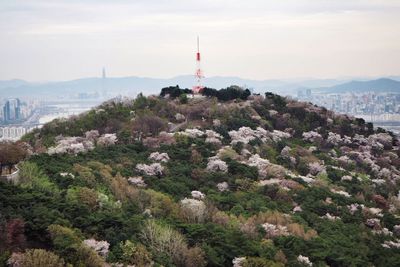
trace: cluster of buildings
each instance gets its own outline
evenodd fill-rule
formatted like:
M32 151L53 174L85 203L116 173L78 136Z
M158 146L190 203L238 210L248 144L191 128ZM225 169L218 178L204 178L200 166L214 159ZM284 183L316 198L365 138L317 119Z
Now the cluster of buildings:
M9 126L1 127L0 125L0 141L5 140L10 140L14 141L19 140L22 136L31 131L35 127L23 126Z
M339 113L352 115L356 117L361 118L368 122L373 122L375 127L381 127L400 135L400 93L350 93L334 94L312 93L311 90L298 92L297 99L304 101L310 102L319 106L322 106Z
M31 116L32 112L37 108L38 104L35 102L23 102L17 98L10 98L12 99L7 99L0 101L0 125L4 125L17 124L22 122Z
M339 113L343 113L353 115L368 115L379 116L383 118L390 118L390 115L400 114L400 93L363 93L357 94L353 93L337 94L312 94L310 89L306 94L298 94L298 99L304 101L308 101L320 106L322 106Z

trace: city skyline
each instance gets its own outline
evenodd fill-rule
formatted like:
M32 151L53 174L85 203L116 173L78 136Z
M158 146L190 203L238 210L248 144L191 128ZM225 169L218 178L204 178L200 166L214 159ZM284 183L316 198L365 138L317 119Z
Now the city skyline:
M245 5L240 1L204 1L200 3L192 1L139 1L131 2L120 0L111 2L105 1L51 1L47 0L21 1L4 0L0 6L0 35L4 37L0 45L0 53L3 63L0 67L0 80L19 78L31 81L69 80L78 78L99 76L101 67L106 66L109 77L134 76L164 78L195 73L195 63L196 37L200 34L202 41L203 66L206 76L237 76L260 80L306 77L319 78L354 77L373 77L399 75L393 72L400 67L400 37L395 26L400 24L400 3L396 1L309 1L250 1Z

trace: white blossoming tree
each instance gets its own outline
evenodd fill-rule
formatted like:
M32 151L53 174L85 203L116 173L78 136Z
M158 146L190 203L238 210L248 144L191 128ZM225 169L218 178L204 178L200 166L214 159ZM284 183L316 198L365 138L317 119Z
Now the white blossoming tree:
M146 175L153 176L160 176L163 174L164 168L160 163L153 163L149 165L145 164L137 164L136 167L137 170L146 174Z

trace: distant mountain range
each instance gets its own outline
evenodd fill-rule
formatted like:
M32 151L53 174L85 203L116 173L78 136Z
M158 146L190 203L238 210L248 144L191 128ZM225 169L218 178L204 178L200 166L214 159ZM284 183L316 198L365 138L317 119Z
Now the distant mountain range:
M106 97L110 97L120 95L134 96L141 92L147 95L158 93L162 87L174 85L190 88L194 84L194 79L192 75L184 75L168 79L138 77L134 76L130 77L111 77L104 80L96 77L79 79L67 81L49 82L29 82L22 80L14 80L0 81L0 98L7 97L28 97L37 98L41 97L52 98L68 98L75 97L80 94L92 94L96 92L100 95L105 91L107 92ZM355 81L351 79L317 79L295 80L255 80L232 77L215 76L204 79L204 85L213 88L222 88L233 84L252 88L254 92L263 92L270 91L276 93L290 95L294 95L300 90L311 89L316 92L336 93L353 92L365 92L369 91L378 92L400 92L400 77L395 76L388 78L384 78L373 80L361 80Z
M400 93L400 82L392 79L386 78L379 79L367 81L351 81L346 83L335 85L330 87L314 88L314 91L325 93L341 93L352 92L356 93L369 92L376 92L374 93L383 92L393 92Z

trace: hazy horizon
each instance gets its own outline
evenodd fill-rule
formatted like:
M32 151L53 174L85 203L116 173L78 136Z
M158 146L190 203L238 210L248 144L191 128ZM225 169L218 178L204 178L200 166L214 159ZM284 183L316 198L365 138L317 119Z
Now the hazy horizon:
M200 36L203 69L206 76L234 76L254 80L283 79L335 79L339 77L383 77L399 75L394 72L400 68L400 37L398 33L400 22L400 2L391 0L385 1L374 0L326 1L322 0L274 1L190 1L118 1L36 0L31 1L5 0L0 4L0 57L2 61L0 68L0 80L21 79L29 81L58 81L101 76L101 67L106 66L108 77L134 76L156 78L169 78L193 73L195 68L196 35Z

